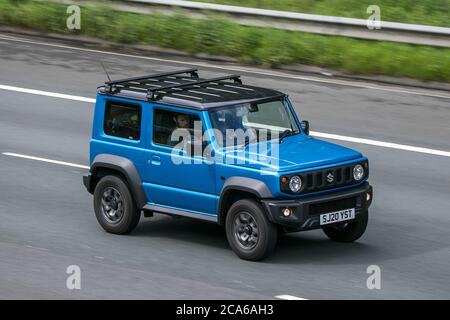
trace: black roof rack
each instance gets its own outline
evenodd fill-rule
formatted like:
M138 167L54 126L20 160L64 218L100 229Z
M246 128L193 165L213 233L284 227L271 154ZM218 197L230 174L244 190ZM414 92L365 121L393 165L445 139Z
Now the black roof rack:
M161 101L163 103L176 104L185 106L189 105L197 107L205 107L208 105L220 105L225 102L261 99L269 97L278 96L283 93L271 89L261 88L243 84L239 75L229 75L207 79L200 79L197 70L192 68L174 71L110 81L105 82L104 86L97 88L104 94L130 98L147 101Z
M106 85L111 85L124 83L133 81L137 81L151 79L160 77L176 75L183 74L189 74L193 78L198 78L198 72L197 74L198 69L190 68L191 69L187 69L170 72L161 73L143 76L128 78L116 80L105 82Z
M208 79L199 80L194 82L189 82L177 84L150 89L148 89L148 96L147 94L148 99L153 101L157 100L161 98L161 94L157 94L161 91L164 91L166 94L172 90L177 89L184 89L190 87L197 86L203 84L213 83L226 80L234 80L234 83L242 84L242 82L239 75L230 75Z
M185 74L189 74L192 79L198 79L197 69L191 68L187 69L170 72L161 73L155 74L136 77L122 79L105 82L105 90L109 93L114 93L118 92L117 84L118 85L123 88L132 85L136 86L143 85L148 85L148 80L156 79L159 78L172 76Z

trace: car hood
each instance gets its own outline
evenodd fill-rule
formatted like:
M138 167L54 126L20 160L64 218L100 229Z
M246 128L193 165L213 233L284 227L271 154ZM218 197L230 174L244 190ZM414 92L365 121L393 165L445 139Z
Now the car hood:
M256 169L264 169L278 171L285 171L298 170L321 166L330 165L336 163L343 162L362 157L361 153L349 148L313 138L304 134L299 134L287 137L279 144L278 142L268 143L263 142L250 144L244 148L230 149L226 150L224 154L227 163L231 163Z

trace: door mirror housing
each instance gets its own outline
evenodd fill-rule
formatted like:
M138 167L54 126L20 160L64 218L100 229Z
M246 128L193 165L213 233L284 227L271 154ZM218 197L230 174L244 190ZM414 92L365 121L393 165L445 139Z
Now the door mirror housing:
M309 121L305 120L304 120L302 122L301 120L301 125L302 129L305 134L309 135L309 130L310 132L309 125Z

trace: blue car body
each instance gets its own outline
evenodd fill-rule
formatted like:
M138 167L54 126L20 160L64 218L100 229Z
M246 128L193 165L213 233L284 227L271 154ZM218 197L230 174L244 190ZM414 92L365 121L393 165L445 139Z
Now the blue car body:
M131 94L114 94L108 86L98 88L95 107L92 135L90 142L90 159L91 171L84 182L89 192L93 193L98 177L98 170L115 170L125 177L139 208L145 212L157 212L194 217L223 224L223 217L226 213L227 203L238 191L248 193L260 200L266 208L270 221L283 226L301 230L319 228L320 224L310 211L311 203L331 202L350 197L356 201L357 212L369 208L372 196L372 189L368 183L368 159L359 152L352 149L311 137L302 127L301 123L288 96L282 95L300 129L299 133L285 137L277 146L278 150L274 156L269 149L252 156L258 142L241 147L221 147L212 140L208 141L214 153L229 161L212 162L204 157L197 158L182 154L174 156L171 147L155 143L153 137L154 109L187 113L200 119L204 130L213 129L210 116L210 108L195 107L178 102L154 100ZM136 140L115 136L105 133L105 109L108 103L129 104L140 108L140 136ZM320 177L323 187L299 194L293 194L282 189L280 178L300 175L306 184L315 184ZM364 164L367 169L363 178L357 182L348 177L348 173L356 164ZM279 211L287 205L299 208L291 218L282 217ZM347 179L347 183L333 183L329 185L322 180L330 173L336 176L336 181ZM173 157L197 161L197 165L183 164L174 164ZM258 161L262 158L276 157L276 165L263 161ZM257 158L253 161L238 162L242 159Z
M321 194L333 193L352 188L356 188L365 183L368 177L356 184L333 188L322 191L299 195L292 195L284 193L280 190L279 180L282 175L319 170L337 166L363 162L368 160L358 152L349 148L317 139L303 133L287 137L279 147L279 166L275 168L270 167L264 162L243 163L239 164L220 163L212 165L208 163L193 165L186 164L174 165L171 160L173 149L152 143L152 108L160 108L176 111L191 112L199 116L205 125L205 129L211 129L211 125L207 111L196 111L174 106L161 105L156 103L131 101L127 99L110 97L98 92L95 108L92 137L90 141L90 163L92 164L97 156L103 154L110 154L129 159L135 166L139 174L148 204L167 207L215 217L218 215L218 208L221 192L227 178L238 176L261 180L267 185L275 199L294 199L315 196ZM140 140L136 141L108 135L103 131L103 124L106 101L114 101L137 104L141 105L142 115L142 134ZM231 157L249 158L250 147L236 154L235 150L230 151ZM260 175L263 169L271 170L265 175ZM215 151L219 153L228 153L223 148Z

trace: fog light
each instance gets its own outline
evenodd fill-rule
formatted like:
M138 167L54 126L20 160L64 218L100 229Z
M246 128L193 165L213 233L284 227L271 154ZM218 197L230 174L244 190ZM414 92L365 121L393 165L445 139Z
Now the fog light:
M372 194L368 193L366 195L366 200L369 201L371 200L371 195Z
M285 217L289 217L292 213L292 210L289 208L284 208L282 211L282 212Z

